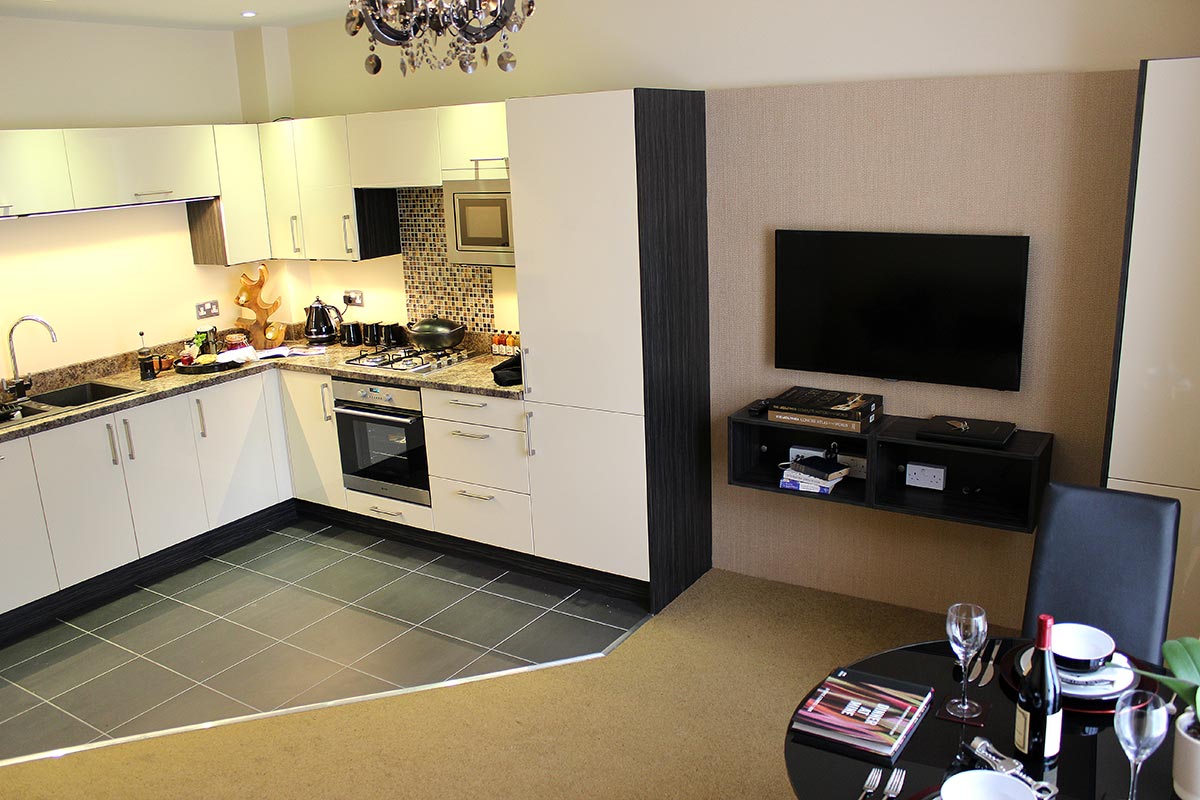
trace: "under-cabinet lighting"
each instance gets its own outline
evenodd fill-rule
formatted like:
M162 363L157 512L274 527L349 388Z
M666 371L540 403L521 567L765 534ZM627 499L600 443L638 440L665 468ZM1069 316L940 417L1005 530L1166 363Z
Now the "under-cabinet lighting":
M248 11L250 10L241 12L241 16L245 18L252 18L257 16L257 13L254 11Z

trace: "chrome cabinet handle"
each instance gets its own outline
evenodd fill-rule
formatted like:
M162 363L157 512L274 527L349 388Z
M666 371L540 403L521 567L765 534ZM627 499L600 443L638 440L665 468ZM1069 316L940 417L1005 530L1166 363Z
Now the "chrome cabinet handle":
M474 408L484 408L488 405L486 402L482 403L475 403L463 401L455 399L449 399L449 404Z
M403 517L403 513L397 512L390 512L382 509L376 506L371 506L369 510L376 513L392 517Z
M0 461L2 461L6 460L6 456L0 455Z
M402 424L406 425L413 424L415 420L411 417L402 417L368 412L345 408L334 407L334 413L336 414L369 419Z
M453 436L478 440L485 440L490 438L490 435L486 434L476 434L465 432L458 430L453 430L450 435Z
M464 490L460 490L456 492L456 494L463 497L485 501L491 501L495 500L495 496L491 495L480 495L471 493Z
M124 427L128 448L128 456L130 461L135 460L135 455L134 444L132 439L131 428L128 419L123 419L122 422Z
M326 396L330 388L328 384L323 383L321 386L321 399L323 414L323 420L327 422L332 420L333 418L328 409Z
M523 390L524 394L528 394L532 392L529 383L528 358L529 352L529 348L523 348L523 356L521 365L523 381Z
M297 243L298 242L297 231L298 216L293 214L290 218L290 227L293 249L293 253L300 253L301 250Z
M117 448L114 427L110 424L105 424L109 441L111 453L112 463L115 466L119 466L120 464Z
M349 232L348 227L350 219L350 215L343 215L342 219L343 223L343 232L345 248L345 252L349 254L353 253L353 249L351 246L349 239Z
M168 190L160 190L136 192L134 194L135 197L143 197L174 194L174 190L166 189Z
M200 433L201 438L207 438L207 430L204 412L201 399L196 399L195 401L198 413L201 428Z
M534 456L536 452L533 446L532 431L532 419L534 415L534 412L528 411L526 414L526 430L527 452L527 456Z

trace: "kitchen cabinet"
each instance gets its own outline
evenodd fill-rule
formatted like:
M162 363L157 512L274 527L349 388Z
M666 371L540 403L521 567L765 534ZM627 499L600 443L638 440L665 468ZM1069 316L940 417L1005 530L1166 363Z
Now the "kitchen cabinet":
M220 198L188 202L188 217L195 264L231 265L272 258L258 127L254 125L218 125L213 127L220 187Z
M430 476L430 489L437 530L447 534L523 553L534 552L529 495L475 484Z
M432 507L420 505L350 490L346 490L348 511L365 516L371 517L398 524L403 524L428 530L436 530Z
M332 377L325 375L285 371L282 375L284 415L286 423L287 441L295 494L297 498L341 509L347 508L347 497L343 482L336 423L333 414Z
M292 121L259 124L261 161L271 252L274 259L305 259L304 242Z
M118 442L117 421L112 414L32 435L29 439L60 585L65 588L135 560L139 555Z
M170 127L88 129L65 130L64 135L75 206L84 209L219 196L220 190L212 126L174 126Z
M59 585L28 439L18 439L0 444L0 505L4 514L4 532L0 540L0 614L59 590Z
M398 188L441 185L438 109L430 108L359 114L347 116L351 181L354 187Z
M528 494L529 488L525 432L435 419L426 416L424 424L430 474L436 476Z
M63 130L17 130L13 131L0 131L0 217L75 209Z
M509 179L508 160L509 152L505 103L500 102L443 107L437 108L442 180Z
M279 498L263 381L260 373L209 387L183 396L188 399L199 460L201 482L210 525L215 528L242 518L277 503Z

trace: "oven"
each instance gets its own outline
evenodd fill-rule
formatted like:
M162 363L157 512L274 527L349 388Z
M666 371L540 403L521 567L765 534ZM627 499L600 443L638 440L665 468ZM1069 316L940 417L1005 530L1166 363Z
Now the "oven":
M472 181L446 181L443 186L443 200L449 262L454 264L515 266L515 255L513 241L510 185L508 180L491 179Z
M348 489L426 506L430 505L429 476L419 390L338 379L333 379L334 406L344 486Z

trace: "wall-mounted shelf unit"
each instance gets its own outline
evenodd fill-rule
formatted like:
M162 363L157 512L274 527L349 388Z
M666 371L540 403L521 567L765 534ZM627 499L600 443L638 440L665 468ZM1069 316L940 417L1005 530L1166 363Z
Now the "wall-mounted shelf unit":
M744 408L728 418L728 482L732 485L791 495L822 502L833 502L1028 533L1036 527L1043 491L1049 479L1053 434L1018 430L1003 449L992 449L941 443L917 439L915 434L926 419L886 415L869 432L860 434L767 421L765 416L754 417ZM866 479L846 477L828 495L779 489L780 464L788 460L789 448L795 445L827 448L835 442L841 455L867 459ZM905 486L904 466L911 461L946 466L946 490L940 491Z

